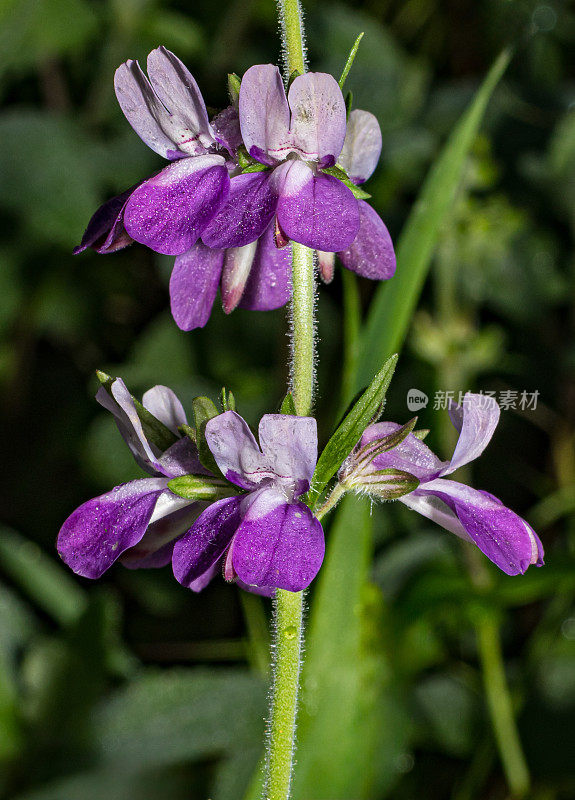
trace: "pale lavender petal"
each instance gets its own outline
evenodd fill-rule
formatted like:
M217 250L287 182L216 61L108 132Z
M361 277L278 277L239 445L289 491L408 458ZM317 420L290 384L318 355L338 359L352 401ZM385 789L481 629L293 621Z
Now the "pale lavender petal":
M133 240L125 231L123 220L125 205L133 190L133 188L109 200L100 207L91 218L79 246L74 248L73 253L78 254L90 247L100 254L105 254L115 252L131 244Z
M166 450L158 460L158 467L164 475L171 477L176 477L188 474L209 474L207 470L203 467L200 461L195 443L187 436L183 436Z
M116 423L121 434L138 464L146 471L156 474L160 470L158 460L160 451L149 442L145 434L132 397L130 393L122 379L118 378L111 383L110 391L101 386L96 395L97 402L114 415Z
M242 137L239 120L239 114L236 108L229 106L221 111L212 121L212 126L216 141L227 149L231 156L235 156L238 149L243 142Z
M167 489L159 497L152 516L145 534L139 543L126 552L121 559L123 565L129 568L141 568L149 566L162 566L169 562L164 560L168 552L171 554L175 540L186 532L205 508L205 503L193 502L177 496Z
M166 108L160 101L140 67L137 61L129 60L116 70L114 82L116 94L119 104L126 118L132 127L145 144L157 153L165 158L171 159L177 156L177 144L179 136L179 127L175 124Z
M373 460L374 469L396 468L414 475L421 481L425 481L437 476L445 465L422 441L410 433L401 443L392 449L382 453ZM360 443L360 448L387 436L400 428L399 424L388 422L382 422L371 425L365 430Z
M260 446L272 469L279 478L286 479L293 482L296 487L296 496L308 490L317 461L318 448L317 443L317 424L315 419L311 417L301 417L278 414L266 414L261 419L258 430Z
M301 161L290 161L274 170L273 177L280 197L277 207L277 216L282 229L290 239L314 249L338 252L346 248L352 243L358 233L360 220L358 202L349 189L335 177L323 174L314 175L311 169Z
M220 470L227 479L244 489L252 489L264 478L273 478L274 474L270 470L269 460L263 455L249 427L243 418L234 411L228 411L209 420L205 429L206 440Z
M224 264L221 281L221 292L223 309L228 315L236 308L242 297L252 266L255 254L258 246L257 240L241 247L230 248L225 251Z
M195 592L200 592L210 583L212 579L221 573L221 563L217 561L199 577L187 584L187 588L188 588Z
M193 247L176 258L170 281L170 299L172 315L179 328L186 331L204 327L209 319L220 281L225 251L209 248L199 242Z
M257 158L256 152L282 158L291 150L289 133L290 113L280 72L276 66L270 64L253 66L247 70L242 79L239 98L239 111L241 130L246 150Z
M418 489L418 494L423 487L423 494L432 494L447 504L456 515L467 534L485 555L503 571L510 575L523 574L531 564L542 565L543 548L540 541L532 529L525 521L495 498L487 493L478 491L458 482L439 478L428 483Z
M241 308L263 311L279 308L287 303L291 294L291 260L292 256L291 247L277 248L275 241L274 223L272 222L258 241L255 255L244 291L239 304Z
M375 116L367 111L353 110L348 118L345 138L342 150L337 162L347 173L353 183L360 184L366 181L372 174L379 160L382 147L382 138L380 126Z
M208 247L221 248L241 247L254 241L262 234L273 218L277 203L277 193L269 171L240 174L231 179L230 191L226 201L202 234L202 240Z
M172 52L162 46L149 53L147 64L149 78L156 95L170 113L172 124L177 132L176 142L178 149L189 155L203 154L214 142L213 132L210 125L205 104L199 88L194 78L185 66Z
M178 435L178 427L187 424L187 418L181 402L171 388L161 385L157 385L146 391L141 401L144 407L175 434Z
M198 590L198 586L195 582L202 578L224 554L241 520L240 508L243 498L236 497L222 499L210 505L197 519L188 531L175 543L172 563L175 578L183 585Z
M249 586L255 586L286 589L290 591L300 591L309 585L318 572L324 557L324 537L321 525L304 503L286 503L283 495L275 489L265 487L251 496L249 505L238 528L233 541L233 565L239 579Z
M449 465L442 471L442 475L450 474L460 467L478 458L485 449L492 437L500 417L500 407L493 397L467 392L464 397L462 405L451 403L449 411L451 421L460 434L454 453Z
M238 587L253 594L256 594L261 596L270 598L274 596L276 592L276 588L270 587L251 586L238 579L237 578L235 582Z
M455 514L443 501L431 494L421 494L417 490L401 497L398 500L411 509L424 516L465 541L472 541L471 537L466 533L465 529Z
M334 164L341 151L346 133L346 108L342 92L336 80L328 73L308 73L294 78L288 93L288 101L291 111L291 124L290 128L292 144L305 160L322 161L326 167ZM329 165L325 159L331 157Z
M395 274L396 262L393 244L389 233L385 225L375 210L365 201L359 200L358 204L360 219L360 225L358 233L352 244L345 250L337 254L345 267L366 278L377 280L385 280L390 278Z
M167 485L167 478L152 478L139 480L116 487L112 491L86 502L72 513L65 522L59 533L57 547L60 557L75 573L88 578L99 578L125 551L138 543L144 536L159 497Z
M182 159L171 164L156 175L143 183L132 193L126 205L124 216L126 231L137 241L160 253L171 255L180 255L192 247L212 218L223 204L228 194L230 181L224 160L221 156L210 155Z

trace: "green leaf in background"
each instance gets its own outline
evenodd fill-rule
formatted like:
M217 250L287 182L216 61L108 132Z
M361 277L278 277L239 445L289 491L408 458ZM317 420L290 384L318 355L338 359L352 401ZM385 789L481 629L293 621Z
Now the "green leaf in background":
M369 386L346 415L328 442L319 459L312 479L311 494L313 499L318 497L359 440L366 427L378 417L383 408L387 391L397 363L398 356L391 356L374 378Z
M442 227L452 206L470 148L477 134L488 102L510 60L510 51L504 51L495 62L471 105L450 136L441 155L430 172L404 228L397 247L397 272L393 280L380 286L372 303L363 336L355 385L359 387L367 380L379 363L401 347L406 335L425 280Z
M134 680L104 703L95 718L96 748L101 760L117 767L123 772L135 771L204 758L230 755L242 748L261 746L266 702L266 683L259 678L241 670L222 670L218 671L175 669L168 671L151 671Z
M407 723L396 692L392 694L390 668L384 654L382 638L383 599L380 592L368 581L372 550L372 522L369 503L362 499L346 497L337 512L326 558L320 574L310 617L302 682L302 700L298 729L299 742L294 787L294 800L358 800L382 796L398 776L396 765L406 743Z

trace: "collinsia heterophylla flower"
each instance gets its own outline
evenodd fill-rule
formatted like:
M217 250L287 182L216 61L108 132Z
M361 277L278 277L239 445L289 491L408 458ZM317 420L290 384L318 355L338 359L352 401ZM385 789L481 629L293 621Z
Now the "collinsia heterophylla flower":
M201 463L195 443L178 431L188 423L180 401L169 388L158 385L144 394L143 406L172 433L175 442L162 452L147 437L134 401L122 380L115 379L108 390L102 387L97 394L98 401L114 415L119 429L139 465L154 477L131 481L83 504L65 521L58 538L58 552L67 565L86 578L98 578L118 559L129 568L160 567L172 562L176 579L196 592L203 589L224 563L224 576L247 589L271 595L276 588L290 588L294 591L307 587L320 568L324 551L323 531L319 522L298 498L308 490L317 458L316 422L313 418L267 415L261 419L259 431L261 451L244 419L231 410L208 421L204 437L226 479L215 479ZM168 488L172 479L191 475L204 477L225 496L210 505L178 496Z
M461 406L453 404L449 411L451 420L460 434L452 459L443 463L414 433L409 433L396 447L380 450L367 467L364 463L358 468L355 452L342 467L339 475L342 485L369 492L374 473L383 470L411 475L415 480L416 488L398 497L406 506L436 522L447 530L468 541L475 543L484 554L503 571L510 575L524 573L531 564L543 565L543 547L538 537L529 524L488 492L477 490L445 477L479 457L491 439L499 420L500 410L496 400L487 396L467 393ZM364 432L357 452L365 451L366 446L381 442L398 431L400 426L389 421L370 425Z
M240 114L232 104L210 122L204 102L194 78L176 56L162 46L148 55L148 80L135 60L124 63L116 72L115 83L117 98L130 124L149 147L173 163L149 179L105 203L92 217L77 253L91 247L100 253L111 253L137 241L158 252L177 256L170 283L171 310L178 325L186 331L206 325L219 286L226 314L238 306L255 310L272 310L287 303L290 293L291 248L286 246L291 238L317 249L321 275L328 283L333 274L334 252L338 251L344 266L368 278L387 279L395 270L393 247L384 223L365 201L356 199L339 179L322 171L338 162L356 185L364 182L373 172L381 150L381 133L376 119L368 112L353 110L346 126L344 97L332 76L313 72L295 79L286 98L278 69L270 65L257 65L246 72L239 91ZM244 173L237 161L243 135L254 161Z
M224 575L228 580L237 578L241 584L268 592L276 588L299 591L307 587L319 570L324 556L324 539L321 525L306 505L297 499L308 491L317 459L317 432L315 419L275 414L262 417L259 426L259 445L244 420L232 410L208 421L205 431L206 441L223 475L246 494L217 501L208 507L198 518L187 533L175 543L173 559L174 574L179 582L191 587L206 574L211 575L220 561L224 559Z

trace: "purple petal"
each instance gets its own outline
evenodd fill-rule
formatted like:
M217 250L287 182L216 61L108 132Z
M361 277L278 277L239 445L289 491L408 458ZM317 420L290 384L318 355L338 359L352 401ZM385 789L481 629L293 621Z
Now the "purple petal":
M451 421L460 434L450 465L442 471L442 475L450 474L460 467L474 460L480 456L490 441L497 426L500 415L500 408L494 397L467 392L464 397L462 405L451 404L449 411Z
M345 267L366 278L377 280L385 280L390 278L394 275L396 267L396 260L392 240L384 223L372 207L361 199L358 203L360 218L360 225L358 233L352 244L338 255Z
M292 481L297 488L295 493L298 495L308 490L317 461L317 424L315 419L311 417L300 417L278 414L266 414L261 419L258 432L260 445L264 455L268 458L272 470L278 477Z
M160 451L153 447L146 437L132 397L130 393L122 379L117 378L112 383L109 391L103 387L99 389L96 395L97 402L114 415L116 423L121 434L138 464L146 471L156 474L160 470L158 458Z
M128 549L138 544L145 534L159 497L167 485L165 477L138 480L116 487L112 491L86 502L70 515L60 530L57 547L61 558L75 573L88 578L98 578Z
M157 385L146 391L143 396L142 401L143 406L175 434L178 435L178 427L187 424L186 414L180 401L171 388L161 385Z
M366 181L372 174L379 160L382 147L382 138L380 126L375 116L367 111L353 110L348 118L344 144L337 163L346 171L353 183L360 184Z
M262 234L273 218L277 203L277 196L270 172L261 172L241 174L231 179L230 191L225 203L203 233L202 240L208 247L223 248L241 247L254 241Z
M164 566L168 561L164 560L168 552L172 553L174 541L187 531L205 507L205 503L193 502L177 496L167 489L159 497L152 516L145 534L138 544L125 553L121 560L123 565L133 569L151 566Z
M252 489L265 477L274 477L270 470L268 460L261 451L249 427L242 417L233 411L228 411L209 420L205 429L206 440L218 466L227 479L244 489Z
M196 446L188 436L184 436L168 448L158 460L158 469L165 475L169 477L176 477L188 474L209 474L200 462Z
M91 218L79 246L73 249L74 254L78 254L90 247L100 254L105 254L115 252L131 244L133 240L127 233L124 227L123 220L125 205L133 190L133 188L109 200L100 207Z
M239 98L239 111L241 130L245 146L248 152L258 158L255 153L269 154L275 158L283 158L291 150L289 130L290 113L279 69L271 64L253 66L247 70L242 79Z
M308 586L319 571L324 555L324 540L322 526L304 503L286 503L283 495L275 489L265 487L250 498L250 504L236 533L233 543L233 565L239 579L247 585L286 589L290 591L300 591Z
M233 106L229 106L221 111L212 121L212 126L217 142L227 149L231 156L234 157L238 149L243 142L241 132L239 121L239 113Z
M147 62L148 75L154 92L170 114L173 129L177 131L175 142L179 150L189 155L203 154L214 141L213 132L210 125L205 104L197 83L185 66L172 52L161 46L150 53Z
M236 583L238 587L242 589L251 593L270 598L274 596L276 592L276 589L272 587L267 587L251 586L236 578Z
M431 494L446 503L456 516L469 537L489 559L508 575L523 574L531 564L542 565L543 548L539 539L530 526L520 517L501 503L497 498L454 481L439 478L424 485L423 494Z
M241 519L240 510L243 498L236 497L220 500L210 505L198 518L186 534L175 543L173 557L173 569L175 578L186 587L194 588L194 583L209 571L223 555L233 536Z
M181 138L179 128L174 122L170 114L154 92L148 80L142 71L137 61L129 60L116 70L114 82L116 94L119 104L126 118L132 127L145 144L160 155L171 160L177 153L177 142Z
M223 310L228 314L232 312L240 302L250 273L257 248L257 240L241 247L226 249L221 282L221 291Z
M170 280L170 298L172 315L179 328L186 331L204 327L209 318L220 281L224 257L224 251L209 248L199 242L187 252L177 256Z
M290 161L275 169L273 174L280 198L277 207L277 214L280 225L289 238L313 249L337 252L346 248L352 243L358 233L360 220L358 202L349 189L335 177L323 174L314 175L310 168L301 161Z
M410 433L401 443L392 449L382 453L375 458L372 463L375 470L393 468L408 472L414 475L421 481L426 481L438 475L445 464L428 448L426 444ZM365 430L360 443L361 448L369 443L381 439L398 430L401 426L395 423L387 422L382 422L371 425Z
M292 146L297 149L305 160L324 160L331 155L330 164L334 164L341 151L346 133L346 108L342 92L336 80L331 75L324 73L308 73L294 78L288 93L288 100L291 111L291 134Z
M143 183L133 192L126 205L125 214L125 227L129 234L137 241L160 253L176 256L187 251L194 245L204 229L225 201L229 188L229 178L224 159L219 156L210 155L182 159L171 164L156 175Z
M291 247L280 248L276 247L275 238L274 223L272 222L258 241L255 255L243 294L239 304L241 308L263 311L279 308L287 303L291 294Z

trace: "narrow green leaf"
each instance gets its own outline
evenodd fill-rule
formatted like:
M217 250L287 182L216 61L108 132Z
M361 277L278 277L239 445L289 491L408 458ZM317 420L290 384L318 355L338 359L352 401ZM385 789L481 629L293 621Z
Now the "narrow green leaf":
M387 390L394 372L398 356L391 356L344 418L328 442L319 459L312 480L311 495L313 499L318 497L359 440L365 428L379 416L383 407Z
M230 101L236 107L239 100L239 96L241 84L241 79L236 73L228 74L228 90Z
M298 729L297 768L294 775L294 800L325 798L332 800L363 800L384 795L384 790L397 774L394 763L405 746L407 728L406 717L392 688L390 667L385 656L382 633L384 620L384 601L380 591L369 583L372 548L372 520L369 502L355 497L345 497L337 511L325 560L320 572L311 611L302 679L302 699Z
M230 410L235 411L236 407L235 398L232 392L223 387L220 394L220 403L223 413Z
M361 32L357 38L351 50L345 65L341 76L339 80L339 85L342 90L345 82L350 71L354 61L361 41L364 35L364 32Z
M192 402L192 411L196 432L196 440L200 461L205 468L217 475L221 474L216 462L209 448L205 438L205 428L207 423L210 419L219 415L218 409L211 399L207 397L196 397Z
M166 450L178 440L177 436L150 412L135 397L131 396L134 404L145 434L149 441L157 447L162 452ZM112 397L111 386L116 379L97 369L96 374L99 381Z
M346 119L348 119L351 113L353 105L353 93L350 89L350 91L348 91L345 98L346 112Z
M510 51L506 50L498 57L470 106L454 129L445 146L441 155L427 177L415 206L404 228L397 247L397 274L392 280L380 286L373 301L362 340L362 346L355 386L363 385L379 363L391 354L399 350L405 338L426 277L441 230L451 208L460 182L468 153L479 129L488 102L510 60Z
M283 401L280 409L280 413L287 415L297 416L297 412L295 406L292 393L288 392L285 397Z

